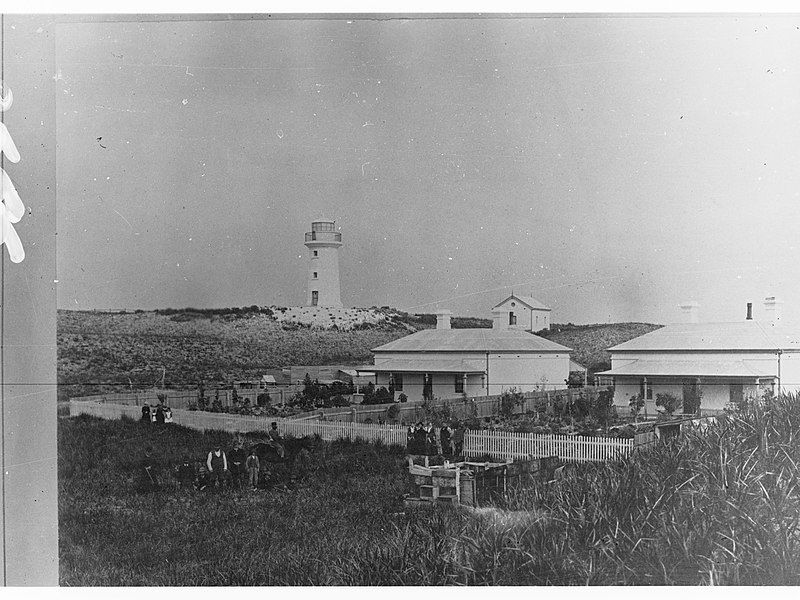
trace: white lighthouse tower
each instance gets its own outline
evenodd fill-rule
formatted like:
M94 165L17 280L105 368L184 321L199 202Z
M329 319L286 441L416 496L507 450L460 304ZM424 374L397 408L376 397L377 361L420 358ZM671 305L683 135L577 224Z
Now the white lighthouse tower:
M339 259L338 255L339 249L342 245L341 234L335 231L335 221L321 219L312 222L311 232L305 232L305 244L309 251L308 291L307 304L313 306L342 307L340 292Z

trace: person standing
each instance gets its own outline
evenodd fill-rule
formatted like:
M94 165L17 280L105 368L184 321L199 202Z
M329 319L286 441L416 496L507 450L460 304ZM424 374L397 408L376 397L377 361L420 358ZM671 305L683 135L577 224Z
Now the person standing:
M197 476L195 465L190 459L188 453L184 453L182 460L178 467L176 477L177 478L181 488L185 489L193 487Z
M452 437L454 449L454 456L462 456L465 431L463 424L459 422L453 433Z
M251 448L250 452L245 464L248 474L249 484L254 491L257 489L259 480L260 462L258 457L255 452L255 448Z
M427 432L426 432L422 422L421 421L417 423L414 433L414 445L413 454L424 454L425 451Z
M274 448L280 458L284 458L285 452L283 445L281 443L281 436L278 430L277 426L277 422L272 422L270 428L268 432L268 444L273 448Z
M208 453L206 464L209 481L209 483L214 483L215 487L219 486L226 483L229 475L227 457L220 444L216 444L216 448Z
M436 431L431 422L429 422L426 428L426 449L425 454L430 456L437 455L438 451L437 436Z
M151 419L151 412L149 404L145 403L142 407L141 412L142 415L140 420L150 423Z
M447 423L443 423L443 424L440 430L440 441L441 445L442 455L448 457L452 455L451 431Z
M247 458L247 454L242 447L241 442L237 440L234 444L234 447L230 454L230 471L235 487L240 487L245 474L245 463Z

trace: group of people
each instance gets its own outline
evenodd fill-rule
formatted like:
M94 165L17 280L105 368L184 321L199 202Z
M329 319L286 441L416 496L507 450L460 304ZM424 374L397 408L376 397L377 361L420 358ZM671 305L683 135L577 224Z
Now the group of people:
M150 422L154 422L162 424L167 423L172 423L173 421L171 408L160 403L153 407L146 403L142 407L142 421Z
M262 465L257 452L257 445L253 445L248 452L244 450L242 442L236 439L231 450L227 454L219 443L208 452L204 462L199 465L185 452L172 474L182 489L194 489L203 490L209 487L235 487L240 488L246 483L254 490L258 489ZM158 464L153 457L153 449L148 445L140 462L138 488L144 492L155 491L161 488L161 475ZM286 456L276 422L272 422L265 445L272 449L282 459Z
M419 421L415 427L409 427L407 433L407 446L410 454L429 455L458 456L462 455L464 439L466 429L460 422L456 422L452 429L448 423L444 423L439 430L437 436L437 431L430 422L426 425Z

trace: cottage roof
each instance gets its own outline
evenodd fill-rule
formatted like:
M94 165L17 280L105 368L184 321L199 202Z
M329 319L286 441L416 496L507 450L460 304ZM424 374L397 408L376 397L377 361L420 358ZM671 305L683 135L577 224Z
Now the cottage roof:
M383 345L371 350L376 353L387 352L519 352L524 353L559 352L567 352L571 349L523 330L515 329L471 328L469 329L426 329Z
M721 351L732 350L736 351L747 350L800 350L800 327L790 327L786 325L771 326L771 324L753 320L735 322L709 323L689 323L669 325L610 348L609 352L648 351L701 351L706 350Z
M651 360L639 359L597 374L598 375L627 376L673 376L694 377L707 376L730 377L775 377L777 368L773 362L768 363L756 360L694 360L690 361L670 360Z
M513 294L493 307L492 311L512 299L515 299L524 304L532 310L543 310L550 311L551 309L538 300L530 296L524 296Z

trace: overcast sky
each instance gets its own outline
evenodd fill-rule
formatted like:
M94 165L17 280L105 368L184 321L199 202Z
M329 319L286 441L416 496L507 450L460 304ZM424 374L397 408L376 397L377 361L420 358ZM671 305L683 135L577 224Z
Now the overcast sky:
M580 18L514 19L205 21L61 24L57 31L58 305L62 308L140 308L303 304L307 260L302 236L316 217L335 218L345 241L340 253L342 299L346 306L388 305L421 313L449 307L457 314L483 316L512 290L533 295L553 308L553 322L675 321L681 300L698 300L703 320L743 319L746 303L775 293L786 300L786 316L800 315L800 17L714 17Z

